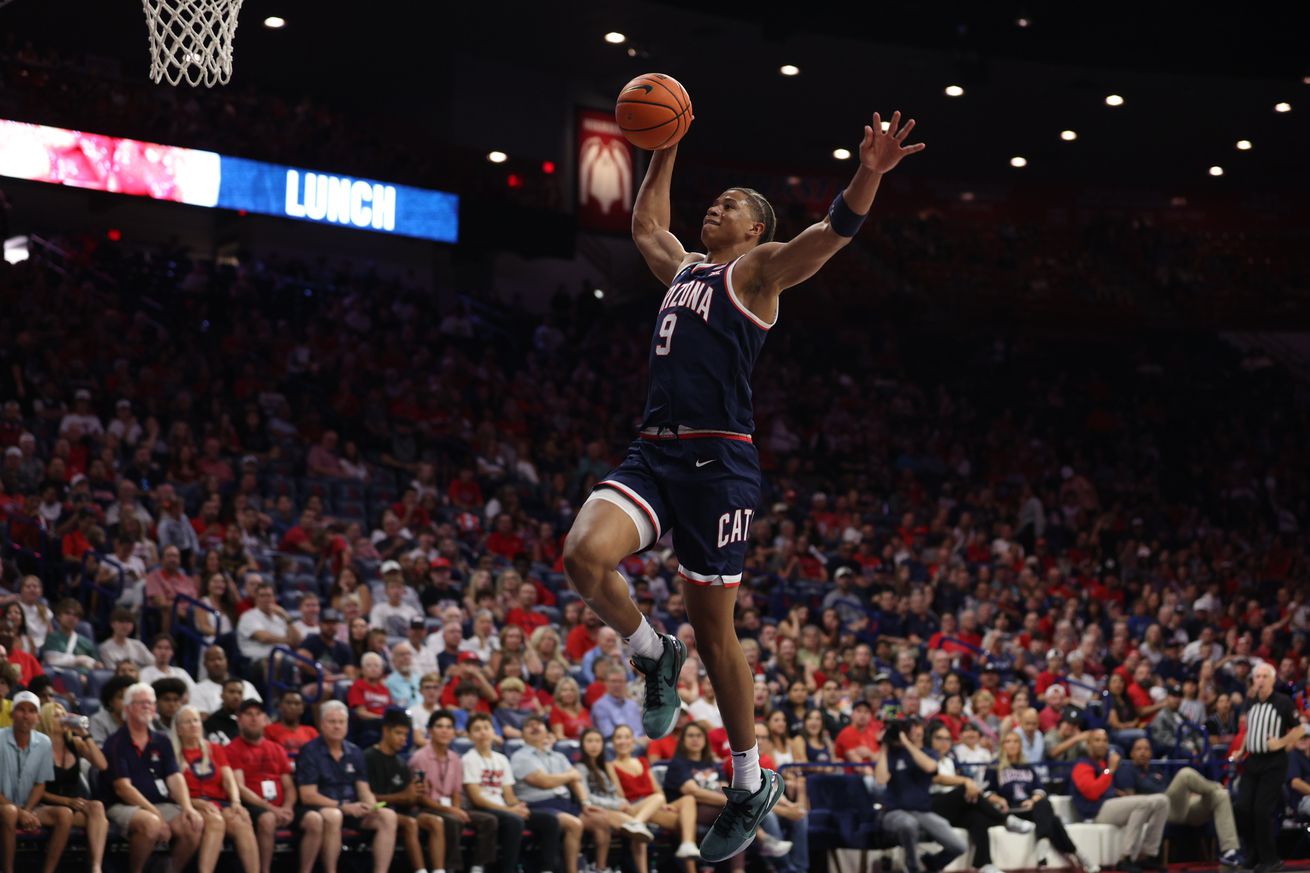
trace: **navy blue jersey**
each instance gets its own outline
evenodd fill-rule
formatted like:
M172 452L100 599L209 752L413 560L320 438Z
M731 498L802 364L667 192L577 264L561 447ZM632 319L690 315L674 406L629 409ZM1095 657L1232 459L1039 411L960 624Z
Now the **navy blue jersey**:
M770 325L748 310L736 296L731 282L734 261L727 264L695 263L677 273L660 307L649 360L650 388L642 428L691 428L751 435L754 427L750 378Z

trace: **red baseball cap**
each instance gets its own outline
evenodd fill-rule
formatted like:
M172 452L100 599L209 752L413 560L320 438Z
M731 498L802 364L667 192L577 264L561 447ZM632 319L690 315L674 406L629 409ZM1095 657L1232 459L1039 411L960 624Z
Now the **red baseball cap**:
M435 569L444 568L448 569L452 566L450 561L443 556L439 556L431 560L430 568Z

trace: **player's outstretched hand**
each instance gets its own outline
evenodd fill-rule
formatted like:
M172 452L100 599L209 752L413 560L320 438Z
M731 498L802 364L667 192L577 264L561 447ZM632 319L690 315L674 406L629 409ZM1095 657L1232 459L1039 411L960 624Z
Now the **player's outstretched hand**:
M880 115L875 111L871 125L866 125L864 129L864 137L859 150L860 162L866 169L879 173L885 173L896 167L903 157L925 149L925 143L902 145L915 125L913 118L901 126L901 115L898 109L893 115L887 130L883 131Z

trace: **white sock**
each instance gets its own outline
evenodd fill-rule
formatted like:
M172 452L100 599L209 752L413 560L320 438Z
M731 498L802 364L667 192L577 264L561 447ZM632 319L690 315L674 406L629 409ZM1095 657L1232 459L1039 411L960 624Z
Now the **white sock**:
M758 743L748 750L740 752L732 751L733 775L731 788L744 788L753 793L761 786L761 776Z
M659 659L664 652L662 639L655 631L648 621L643 617L638 627L633 633L631 637L625 639L634 654L650 659Z

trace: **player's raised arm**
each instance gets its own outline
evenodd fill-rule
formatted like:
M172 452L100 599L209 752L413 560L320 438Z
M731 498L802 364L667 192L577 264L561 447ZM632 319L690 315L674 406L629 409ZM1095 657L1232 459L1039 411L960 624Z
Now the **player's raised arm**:
M654 275L666 286L670 285L688 254L680 242L669 230L671 209L670 202L671 177L677 149L677 145L654 152L636 199L633 212L632 237Z
M742 267L747 268L754 279L753 286L762 291L776 293L801 283L815 274L833 255L853 238L869 213L883 174L891 170L907 155L921 151L926 145L919 143L907 146L903 144L915 124L914 119L900 125L900 112L893 113L887 132L882 130L880 115L874 113L871 125L866 125L859 149L860 165L848 186L834 201L827 215L787 243L763 244L743 258Z

